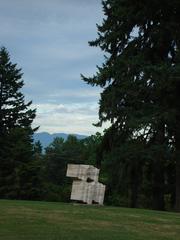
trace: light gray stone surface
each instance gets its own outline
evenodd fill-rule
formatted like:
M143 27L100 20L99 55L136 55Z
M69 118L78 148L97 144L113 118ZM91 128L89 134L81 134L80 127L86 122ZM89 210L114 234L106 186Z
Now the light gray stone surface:
M104 184L98 182L99 173L99 169L95 168L95 167L90 165L74 164L68 164L66 176L74 178L72 186L71 199L72 200L76 200L81 201L88 204L92 204L94 202L103 205L105 190L105 185L102 185Z
M98 181L99 173L99 169L96 168L90 165L76 164L68 164L67 172L66 176L86 181L89 180L97 182Z

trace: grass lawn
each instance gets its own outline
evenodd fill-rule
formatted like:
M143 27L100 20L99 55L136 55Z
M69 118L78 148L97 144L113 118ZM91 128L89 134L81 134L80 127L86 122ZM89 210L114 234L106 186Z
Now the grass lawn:
M0 240L101 240L180 240L180 214L176 213L154 211L138 209L133 209L113 207L104 207L66 204L62 203L43 202L23 201L14 201L0 200Z

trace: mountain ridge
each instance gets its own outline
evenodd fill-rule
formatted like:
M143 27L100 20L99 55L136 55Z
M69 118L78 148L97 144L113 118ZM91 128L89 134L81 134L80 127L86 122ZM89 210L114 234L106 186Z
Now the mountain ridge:
M79 139L84 139L89 136L85 135L77 134L59 133L53 133L51 134L47 132L36 132L38 133L34 133L33 140L34 138L34 142L39 141L41 142L43 148L46 148L49 144L53 142L54 138L59 137L64 138L62 139L67 140L68 136L71 135L76 136L78 140Z

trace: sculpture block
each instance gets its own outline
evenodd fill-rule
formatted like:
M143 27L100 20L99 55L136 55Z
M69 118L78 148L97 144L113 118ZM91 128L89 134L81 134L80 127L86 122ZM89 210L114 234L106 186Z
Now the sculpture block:
M95 167L90 165L74 164L68 164L66 176L74 178L72 186L71 199L72 200L76 200L81 201L88 204L97 203L101 205L103 205L105 190L105 185L102 185L104 184L98 182L99 173L99 169L95 168Z
M90 165L76 164L68 164L67 172L66 176L74 178L81 180L87 181L88 180L94 181L98 181L99 173L99 169L96 168Z

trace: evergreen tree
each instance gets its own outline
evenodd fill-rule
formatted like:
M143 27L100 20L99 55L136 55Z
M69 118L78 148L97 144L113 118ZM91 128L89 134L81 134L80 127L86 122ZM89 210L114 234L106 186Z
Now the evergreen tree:
M34 131L30 125L35 117L35 110L30 109L31 102L25 103L24 96L21 91L23 84L21 69L18 69L16 64L13 64L10 60L10 56L6 49L3 46L0 50L0 196L6 198L17 198L30 199L35 198L34 187L37 183L34 176L37 175L37 171L36 164L33 160L33 143L32 136Z
M32 122L35 117L35 110L28 109L32 103L31 101L25 104L24 96L21 91L24 84L22 77L21 69L18 69L16 64L11 64L10 57L6 49L3 46L0 50L0 135L8 133L12 129L19 126L25 128L30 126Z
M113 132L113 136L122 136L124 133L127 137L125 141L129 141L129 137L138 141L141 139L145 140L146 152L146 161L150 161L149 166L151 166L152 199L152 207L156 209L164 209L165 175L165 166L167 165L170 149L174 149L175 160L176 164L176 209L180 211L180 129L179 125L180 117L180 111L178 98L180 91L179 85L180 63L179 52L180 35L178 31L180 20L180 2L176 0L169 1L155 0L150 1L144 0L132 1L134 0L104 0L103 6L105 17L101 26L98 26L98 38L94 41L90 42L90 46L97 46L106 52L105 62L98 70L97 74L90 78L82 77L89 84L103 87L103 92L101 93L99 113L100 124L106 121L111 121L112 127L109 131ZM128 164L133 164L134 159ZM117 140L113 145L117 145ZM173 158L171 154L170 159Z

